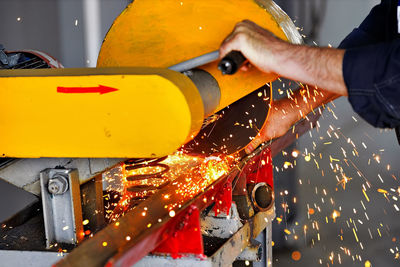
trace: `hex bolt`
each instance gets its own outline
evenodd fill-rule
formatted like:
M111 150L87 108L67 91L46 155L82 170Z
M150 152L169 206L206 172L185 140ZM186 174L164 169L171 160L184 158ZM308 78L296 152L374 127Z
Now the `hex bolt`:
M56 195L60 195L65 193L68 189L68 182L67 178L60 174L55 174L49 181L48 186L48 190L51 194Z

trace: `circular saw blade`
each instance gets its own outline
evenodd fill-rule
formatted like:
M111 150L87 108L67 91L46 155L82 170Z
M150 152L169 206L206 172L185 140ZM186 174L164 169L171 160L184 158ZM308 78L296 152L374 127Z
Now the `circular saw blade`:
M231 154L236 152L246 147L257 134L262 127L268 115L272 98L270 86L266 85L253 92L223 109L217 113L211 116L206 119L201 130L192 141L184 145L183 149L186 153L193 154L202 154L209 155L218 153Z

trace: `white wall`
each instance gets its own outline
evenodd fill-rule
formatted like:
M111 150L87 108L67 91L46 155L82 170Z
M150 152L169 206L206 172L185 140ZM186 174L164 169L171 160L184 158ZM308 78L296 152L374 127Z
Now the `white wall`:
M320 33L318 40L319 45L323 45L325 46L329 44L336 46L345 38L345 36L361 23L368 14L372 7L380 2L379 0L327 0L327 8L326 15L323 21Z
M65 67L85 67L85 49L83 0L0 0L0 14L1 18L0 29L0 43L4 44L7 50L26 49L34 49L43 51L50 54L62 62ZM131 0L98 0L100 3L100 42L102 41L106 33L114 20L122 11Z

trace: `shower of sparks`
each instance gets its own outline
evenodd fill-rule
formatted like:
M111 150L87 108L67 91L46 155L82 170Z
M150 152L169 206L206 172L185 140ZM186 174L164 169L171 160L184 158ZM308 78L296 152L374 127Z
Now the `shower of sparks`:
M153 165L151 161L147 162L136 163L137 168L133 168L129 169L129 165L124 164L109 171L102 175L107 185L106 192L104 197L106 204L106 218L110 221L115 221L126 212L139 204L144 200L154 195L157 191L165 186L170 184L174 185L175 193L181 196L179 201L165 206L169 211L169 216L174 218L175 214L174 208L179 208L186 201L194 197L199 193L210 185L219 178L228 173L236 160L234 156L227 156L223 155L204 157L197 156L197 157L186 155L181 152L178 152ZM176 184L175 180L180 177L185 177L185 183L180 184ZM170 195L166 194L162 197L169 201ZM146 216L148 211L143 211L141 216Z
M339 264L346 265L358 262L366 266L374 266L374 261L369 259L371 251L370 247L378 240L384 243L387 254L398 264L400 260L399 243L399 238L384 219L388 216L400 216L400 187L397 180L396 168L385 155L385 148L376 148L380 142L364 132L355 137L349 135L339 127L341 120L334 103L317 108L314 112L319 113L321 117L312 131L302 137L303 143L311 145L282 152L283 161L280 166L273 165L276 172L275 179L293 166L308 169L307 173L315 173L314 177L296 177L296 186L310 195L306 204L303 199L303 193L298 196L291 192L287 194L283 188L281 194L276 194L276 207L282 207L282 211L278 212L276 222L280 225L284 225L281 233L285 240L291 239L290 244L298 242L297 248L307 246L317 250L325 255L315 260L317 264L328 266ZM310 103L318 96L319 92L301 84L297 84L300 88L303 102ZM287 95L293 102L293 107L298 106L300 100L295 98L293 91L289 87L279 86L286 89L286 93L281 89L278 94ZM351 115L346 122L355 124L354 129L364 122ZM304 216L297 215L299 221L290 222L287 218L293 218L293 211L297 213L304 211ZM351 202L347 201L347 195L360 200ZM299 116L307 120L306 114L299 110ZM385 243L389 237L393 241ZM282 111L284 117L288 111ZM296 236L299 231L303 236ZM290 202L295 203L296 209ZM296 266L297 262L291 262Z
M342 178L343 177L339 182L338 185L340 184L343 188L344 191L346 189L346 185L350 180L351 182L352 178L348 177L344 174L342 174Z

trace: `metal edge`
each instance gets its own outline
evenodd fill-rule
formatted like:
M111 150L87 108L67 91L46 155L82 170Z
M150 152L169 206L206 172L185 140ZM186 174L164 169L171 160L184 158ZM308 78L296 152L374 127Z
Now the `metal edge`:
M270 0L254 0L254 1L272 15L283 31L290 42L294 44L301 44L303 43L303 39L297 29L297 28L291 19L274 1Z
M48 199L48 195L46 191L47 185L49 178L49 169L46 169L40 173L40 186L41 190L42 208L44 221L44 225L46 244L46 248L49 248L52 242L52 236L54 236L54 231L52 226L46 224L46 222L51 222L50 218L53 216L52 213L52 209L50 203Z
M72 209L73 217L72 216L74 228L75 242L79 243L83 241L84 235L83 225L82 210L82 204L79 178L78 169L73 169L68 172L69 187L69 191L71 202L70 208Z

